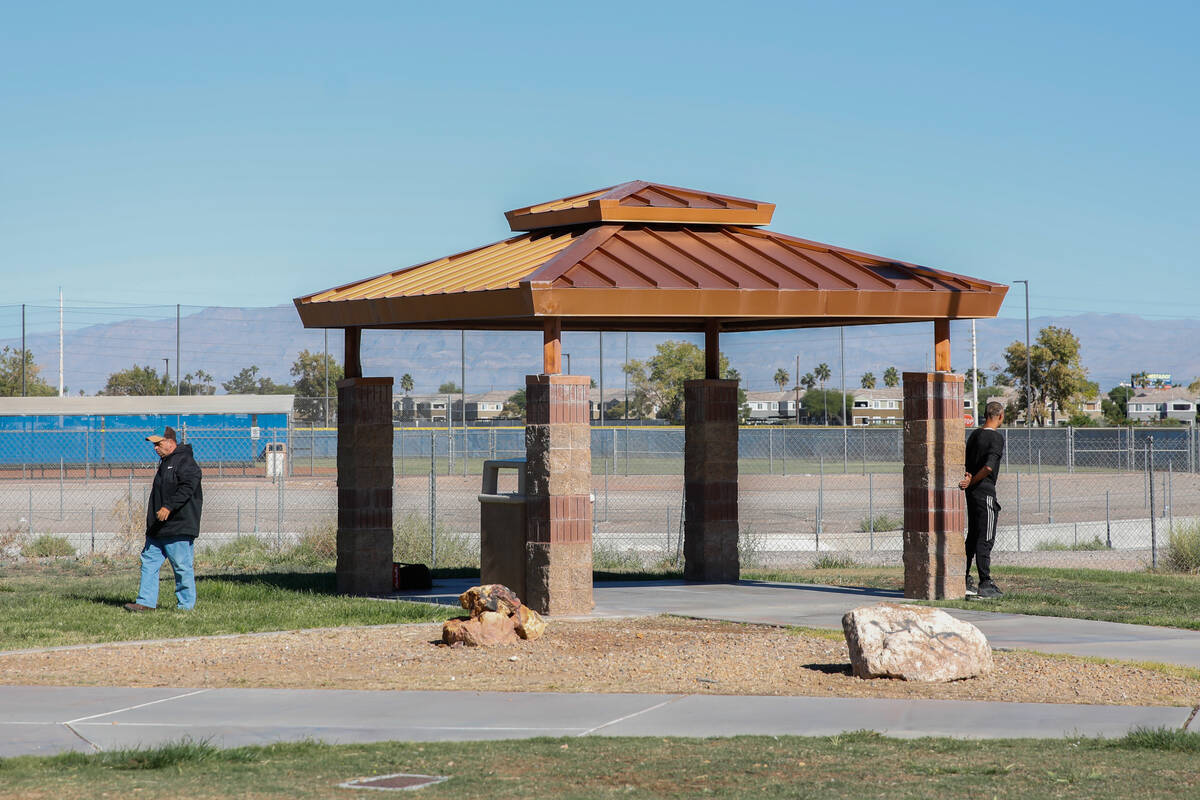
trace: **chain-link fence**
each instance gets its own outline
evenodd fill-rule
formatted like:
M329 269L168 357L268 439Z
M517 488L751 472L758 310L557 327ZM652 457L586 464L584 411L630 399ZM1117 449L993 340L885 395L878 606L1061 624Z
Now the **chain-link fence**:
M995 555L997 563L1134 568L1157 561L1172 529L1200 521L1200 438L1191 426L1174 428L1002 429L1007 445L998 485L1001 510ZM791 428L752 425L739 435L739 504L742 562L745 567L802 566L824 559L899 565L902 548L902 431L898 428ZM139 547L145 524L145 507L156 459L141 430L0 432L0 548L12 553L41 536L63 537L78 552L108 552ZM285 548L313 535L331 535L336 526L336 430L293 428L259 430L197 430L187 437L205 473L201 546L215 546L249 534ZM524 457L524 428L396 429L394 505L398 557L443 566L478 564L480 476L485 459ZM597 568L648 567L680 562L683 530L683 429L648 427L594 427L592 437L594 543ZM515 491L515 473L502 470L500 491Z

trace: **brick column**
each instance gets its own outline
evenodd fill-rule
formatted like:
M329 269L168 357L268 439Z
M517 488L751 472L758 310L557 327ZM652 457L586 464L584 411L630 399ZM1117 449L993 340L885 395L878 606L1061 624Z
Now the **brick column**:
M957 485L965 471L965 429L963 417L963 376L946 373L905 373L903 377L904 409L904 462L903 471L904 509L903 551L905 597L925 599L955 599L965 597L965 497Z
M392 592L393 534L393 469L392 378L370 378L360 377L338 381L338 425L337 458L338 514L336 582L338 592L353 594L383 594Z
M527 498L526 581L524 603L542 614L563 615L590 613L594 605L592 587L591 427L588 417L589 376L539 374L526 376L526 490Z
M684 535L685 579L718 582L731 582L739 579L738 535L738 431L737 380L704 379L685 381L685 510Z

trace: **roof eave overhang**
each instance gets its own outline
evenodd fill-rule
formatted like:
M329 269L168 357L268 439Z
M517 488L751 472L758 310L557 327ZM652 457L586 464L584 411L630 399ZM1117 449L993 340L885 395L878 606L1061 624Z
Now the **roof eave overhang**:
M923 291L687 289L556 288L548 284L526 283L513 288L409 297L310 302L301 297L294 302L305 328L335 327L530 330L541 328L546 318L558 318L565 330L701 331L707 319L720 319L724 330L732 331L911 322L945 319L995 318L1009 287L994 283L989 290L957 292Z

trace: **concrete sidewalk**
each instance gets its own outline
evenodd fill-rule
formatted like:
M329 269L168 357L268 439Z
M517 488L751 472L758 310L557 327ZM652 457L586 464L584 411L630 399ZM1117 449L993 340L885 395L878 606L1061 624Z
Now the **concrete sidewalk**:
M1189 708L841 698L687 695L347 691L341 690L179 689L0 687L0 757L152 746L190 736L224 747L310 739L339 743L388 741L457 741L540 737L621 736L828 735L867 728L896 737L939 736L970 738L1120 736L1137 727L1184 728L1193 710Z
M545 736L638 736L827 735L867 728L894 736L950 736L958 738L1120 736L1138 727L1200 728L1191 708L878 699L704 695L659 695L301 690L0 687L0 757L159 744L189 736L227 747L311 738L336 743L394 740L467 740ZM705 584L665 581L596 584L594 618L671 614L750 623L837 628L845 611L884 600L902 600L896 592L808 585L759 583ZM1200 632L1068 619L952 609L948 613L977 625L995 648L1015 648L1177 664L1200 668ZM438 581L433 592L402 594L398 598L457 605L457 596L475 581Z

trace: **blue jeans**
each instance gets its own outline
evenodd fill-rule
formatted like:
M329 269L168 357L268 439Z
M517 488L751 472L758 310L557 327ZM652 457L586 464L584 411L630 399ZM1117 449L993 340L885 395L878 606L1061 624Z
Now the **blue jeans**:
M175 592L179 610L189 610L194 607L196 599L195 582L193 566L193 538L184 536L171 536L158 538L147 537L141 556L141 574L139 591L136 603L152 608L157 606L159 590L159 572L165 558L171 563L175 577Z

